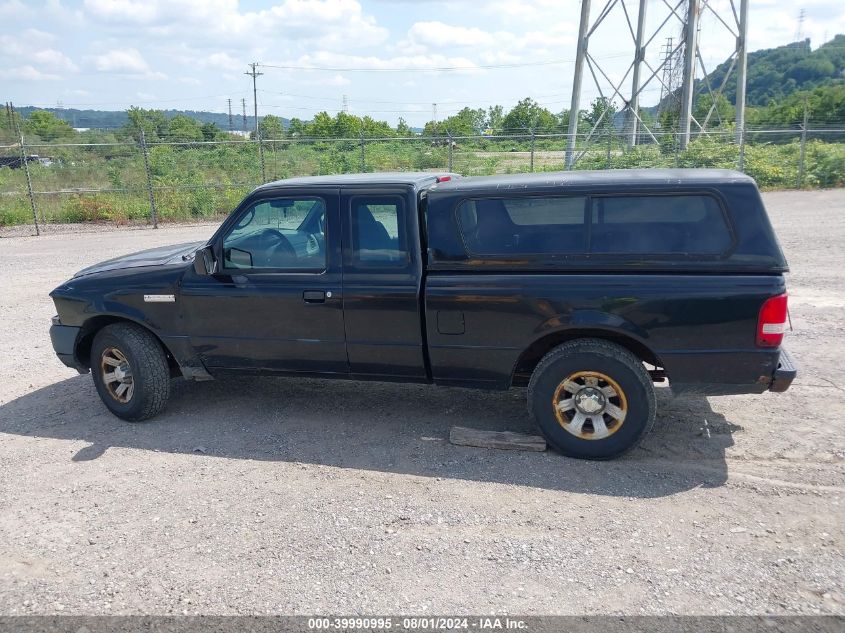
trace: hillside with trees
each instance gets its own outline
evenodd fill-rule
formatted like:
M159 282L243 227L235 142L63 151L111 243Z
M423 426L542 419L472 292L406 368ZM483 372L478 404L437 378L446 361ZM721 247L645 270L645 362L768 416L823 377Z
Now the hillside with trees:
M797 91L812 91L818 88L845 84L845 35L840 34L812 51L809 39L779 47L751 52L748 56L746 102L748 106L763 107L779 102ZM725 61L712 71L708 77L710 83L714 88L720 86L730 66L730 61ZM736 75L735 68L725 85L724 95L732 105L736 101Z

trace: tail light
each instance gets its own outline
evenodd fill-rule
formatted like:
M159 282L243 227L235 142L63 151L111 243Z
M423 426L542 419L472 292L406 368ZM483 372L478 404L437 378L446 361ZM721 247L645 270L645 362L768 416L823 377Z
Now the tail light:
M761 347L778 347L782 342L786 328L788 315L787 300L787 293L766 299L760 310L757 329L757 345Z

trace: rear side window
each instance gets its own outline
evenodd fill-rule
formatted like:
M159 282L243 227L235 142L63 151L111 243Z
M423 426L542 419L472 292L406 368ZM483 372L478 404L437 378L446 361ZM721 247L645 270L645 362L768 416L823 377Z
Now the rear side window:
M648 194L624 196L595 196L591 198L589 213L585 212L587 197L524 197L508 199L485 199L465 200L458 206L457 216L466 249L471 254L484 256L509 255L525 256L551 254L569 255L590 253L640 256L653 255L713 256L725 253L732 245L732 234L717 199L705 194L666 195Z
M403 201L399 196L356 196L351 199L352 257L353 262L359 266L379 266L398 267L406 265L410 259L405 240Z
M459 205L457 214L465 244L469 252L480 255L583 253L586 247L585 212L586 197L525 197L509 199L486 199L466 200Z
M596 197L592 199L591 221L590 252L612 254L654 254L717 255L726 252L732 243L732 236L719 204L713 197L705 195L680 195L676 196L645 195L631 196Z

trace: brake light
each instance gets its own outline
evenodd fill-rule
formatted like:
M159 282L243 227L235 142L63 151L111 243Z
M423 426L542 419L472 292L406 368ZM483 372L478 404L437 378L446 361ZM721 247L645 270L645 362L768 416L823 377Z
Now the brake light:
M778 347L782 342L786 328L788 316L787 293L766 299L760 310L757 331L757 345L761 347Z
M449 182L452 178L451 176L445 175L443 176L438 176L436 179L436 183Z

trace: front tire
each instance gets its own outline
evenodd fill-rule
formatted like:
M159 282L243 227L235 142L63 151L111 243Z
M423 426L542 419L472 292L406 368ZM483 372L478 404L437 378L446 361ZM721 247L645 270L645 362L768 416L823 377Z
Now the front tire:
M155 416L165 407L170 391L170 373L165 353L157 339L148 331L140 326L129 323L118 323L107 326L98 332L94 339L91 351L91 367L94 384L101 399L108 409L119 418L129 421L141 421Z
M654 424L656 404L652 380L639 359L624 347L599 339L579 339L561 345L544 356L533 372L528 388L528 402L530 414L551 446L563 454L571 457L602 460L618 457L637 446Z

